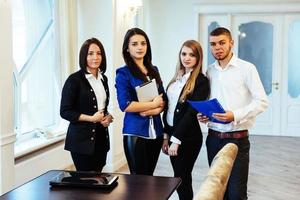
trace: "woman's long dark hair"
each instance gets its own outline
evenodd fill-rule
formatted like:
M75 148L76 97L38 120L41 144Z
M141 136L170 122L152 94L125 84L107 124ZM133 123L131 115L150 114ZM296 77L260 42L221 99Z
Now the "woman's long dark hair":
M148 77L149 75L151 79L155 78L157 83L160 85L162 84L162 81L158 72L154 67L152 63L151 45L148 37L144 31L138 28L131 28L133 29L129 29L125 35L123 43L122 52L124 60L129 69L133 75L134 76L144 81L145 82L149 81L148 80L145 74L143 73L142 72L134 61L133 59L128 51L129 43L131 37L135 35L142 35L146 40L147 46L147 50L143 60L143 63L146 68L148 72Z
M91 44L95 44L100 48L102 60L101 61L99 68L103 74L105 73L107 64L106 63L106 56L104 48L102 44L98 39L94 38L89 38L91 39L88 39L82 44L79 55L79 65L81 69L82 70L86 73L88 73L87 70L87 57L89 48Z

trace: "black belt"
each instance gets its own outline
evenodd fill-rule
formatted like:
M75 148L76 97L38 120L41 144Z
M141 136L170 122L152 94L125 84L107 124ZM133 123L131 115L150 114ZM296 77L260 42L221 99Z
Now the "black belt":
M229 138L240 139L238 138L243 138L248 136L248 130L244 130L229 132L221 132L210 129L209 128L208 135L210 136L217 137L221 139Z

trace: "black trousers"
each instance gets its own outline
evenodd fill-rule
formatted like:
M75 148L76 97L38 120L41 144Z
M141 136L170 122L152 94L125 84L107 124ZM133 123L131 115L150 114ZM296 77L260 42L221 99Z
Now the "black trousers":
M126 157L130 171L131 174L153 175L159 156L162 145L163 139L163 137L159 137L155 139L147 139L139 137L134 136L130 136L124 135L123 140L124 149Z
M71 155L75 166L77 171L93 171L102 172L102 170L106 163L107 153L108 152L101 152L91 155L89 155L79 154L75 152L71 152Z
M182 179L182 183L180 185L177 189L177 192L180 200L192 200L193 198L192 177L192 171L195 163L200 151L202 144L202 137L189 141L183 141L178 150L178 155L176 156L170 156L171 163L173 168L174 174L175 177L179 177Z
M95 144L95 148L94 153L89 155L77 153L78 152L71 152L72 159L77 171L94 171L101 172L106 163L108 148L104 145L103 144L104 140L107 140L104 130L104 129L105 128L100 125L96 127Z
M222 147L229 143L235 143L238 147L238 153L232 169L230 177L228 182L227 189L224 196L224 200L248 200L247 193L247 187L249 168L249 159L250 143L248 137L238 139L234 139L230 138L222 139L208 135L206 141L207 153L209 165L210 166L215 156Z

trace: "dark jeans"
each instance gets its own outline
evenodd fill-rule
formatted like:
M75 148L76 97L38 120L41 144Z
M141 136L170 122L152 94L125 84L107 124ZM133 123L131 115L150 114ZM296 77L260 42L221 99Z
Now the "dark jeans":
M227 189L224 196L224 200L248 200L247 193L247 185L249 169L249 157L250 143L248 137L237 139L225 138L227 139L221 139L217 137L209 136L208 134L206 141L207 153L209 165L210 166L213 160L213 159L220 149L228 143L235 143L238 147L238 153L233 166L230 177L228 182Z
M163 139L163 137L159 137L155 139L147 139L139 137L134 136L130 136L124 135L123 140L124 149L126 157L130 171L131 174L153 175L159 156L162 145Z

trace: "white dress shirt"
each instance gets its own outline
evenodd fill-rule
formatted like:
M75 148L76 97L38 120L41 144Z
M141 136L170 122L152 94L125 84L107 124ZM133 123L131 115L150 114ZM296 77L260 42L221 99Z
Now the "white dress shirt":
M92 74L85 74L86 79L87 79L95 93L97 102L98 110L103 110L105 107L106 98L107 98L106 94L105 89L101 80L102 79L103 81L103 78L99 70L97 78Z
M175 109L180 97L181 92L185 85L187 81L190 76L192 71L188 71L190 72L186 73L182 76L178 76L175 82L174 82L169 86L167 90L168 102L168 108L166 118L167 122L169 126L173 126L173 121ZM173 136L172 136L170 141L174 143L181 144L181 141L175 137Z
M210 81L211 89L210 99L217 98L225 110L226 111L232 111L234 116L234 121L228 124L213 123L209 121L208 127L214 130L224 132L228 132L240 130L247 130L252 127L255 121L255 117L266 109L268 105L268 100L258 73L255 66L253 64L238 58L234 54L229 63L222 69L217 61L208 67L207 74Z

